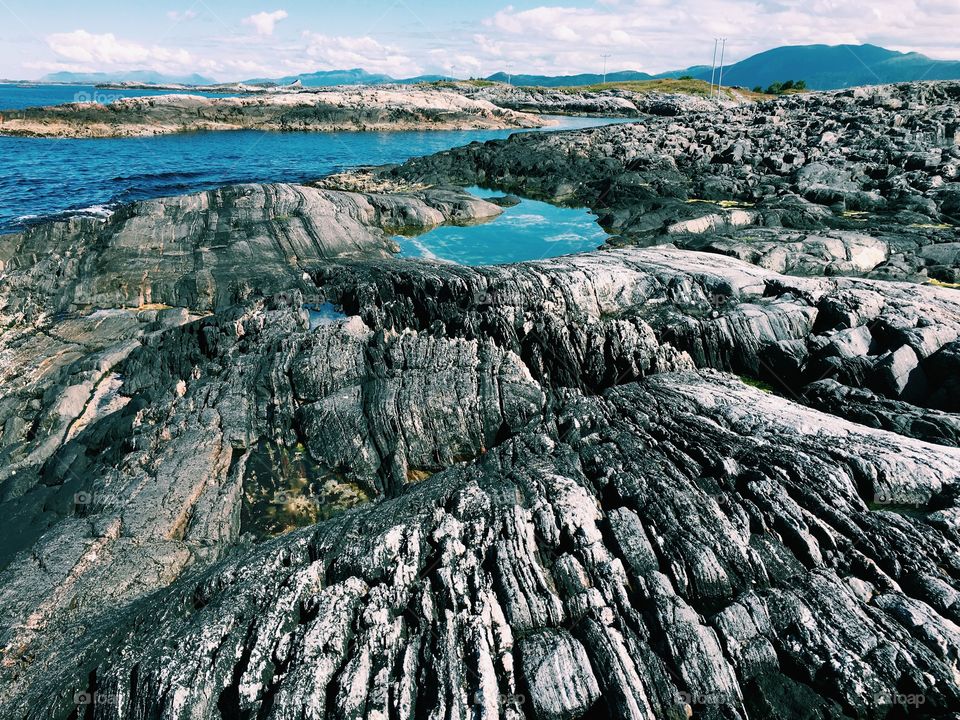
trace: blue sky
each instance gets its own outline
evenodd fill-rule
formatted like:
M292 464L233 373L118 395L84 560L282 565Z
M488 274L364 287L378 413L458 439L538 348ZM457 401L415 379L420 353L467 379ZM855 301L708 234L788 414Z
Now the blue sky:
M523 1L474 0L462 4L437 0L355 0L307 2L299 0L181 0L177 2L44 0L0 0L0 77L35 78L56 70L99 71L150 69L178 75L197 72L221 81L359 67L400 77L432 72L477 77L501 70L555 74L601 70L603 54L610 54L610 68L656 72L709 62L715 35L728 36L728 57L734 61L770 47L789 44L869 42L901 50L916 50L942 59L960 59L960 44L951 37L960 23L960 0L874 0L868 3L845 0L669 0Z

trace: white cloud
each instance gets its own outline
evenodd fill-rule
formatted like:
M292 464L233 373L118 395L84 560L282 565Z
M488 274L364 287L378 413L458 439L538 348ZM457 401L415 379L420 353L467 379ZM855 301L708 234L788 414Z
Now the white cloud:
M270 12L261 12L242 19L243 24L253 26L258 35L265 36L272 36L277 22L288 17L288 13L283 9Z
M915 50L941 59L960 59L960 48L943 29L960 25L960 0L873 0L868 8L845 0L597 0L590 6L543 5L531 8L504 7L481 22L451 26L433 23L410 29L399 25L357 36L306 31L294 38L278 39L275 24L288 16L285 10L258 13L242 21L262 38L252 43L247 32L216 24L223 33L211 35L196 21L175 36L184 49L80 30L46 37L53 55L28 60L85 70L149 68L165 72L199 72L224 80L280 76L309 71L358 68L402 78L427 72L480 77L505 69L517 73L558 74L602 71L604 54L609 54L608 71L630 69L657 72L711 62L714 36L727 36L726 60L730 63L778 45L821 43L871 43L898 50ZM171 11L171 21L192 20L188 10Z
M60 59L102 67L133 66L189 66L192 60L190 53L182 49L170 49L157 46L147 46L119 39L111 33L94 34L82 29L67 33L58 33L50 35L46 38L48 45Z
M370 72L388 74L395 77L414 76L422 72L421 65L399 47L382 43L369 36L356 37L352 36L330 36L322 34L305 33L307 56L313 60L317 69L326 70L362 68Z
M601 54L611 53L610 68L657 72L710 62L714 36L728 36L727 57L735 61L776 46L798 44L875 44L898 50L916 50L942 59L960 59L960 44L948 42L942 29L960 23L959 0L874 0L868 7L845 0L598 0L593 7L544 6L521 10L509 5L484 21L484 31L474 38L472 50L484 60L487 68L506 59L529 72L561 72L596 71L602 66Z

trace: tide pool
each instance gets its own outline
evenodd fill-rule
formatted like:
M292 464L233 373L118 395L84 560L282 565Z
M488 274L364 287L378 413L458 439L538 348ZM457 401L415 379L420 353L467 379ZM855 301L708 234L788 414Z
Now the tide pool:
M402 257L419 258L469 265L502 264L555 257L592 250L603 244L609 236L596 222L596 217L586 209L561 207L522 198L520 204L505 209L503 214L486 223L466 226L441 226L415 237L397 237ZM502 192L474 187L467 190L478 197L486 198L503 196Z

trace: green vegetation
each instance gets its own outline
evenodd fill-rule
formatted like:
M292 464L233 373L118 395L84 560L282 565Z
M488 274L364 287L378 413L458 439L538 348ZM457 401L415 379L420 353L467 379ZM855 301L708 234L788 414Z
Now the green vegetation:
M264 440L259 442L248 457L243 474L243 494L240 512L241 531L250 533L260 539L279 536L298 528L316 524L371 500L367 489L335 472L317 464L302 443L291 447Z
M731 200L721 200L717 201L695 198L689 198L685 201L689 204L700 203L715 205L726 209L733 208L748 208L755 207L755 203L743 201Z
M956 289L960 289L960 283L953 283L942 281L935 279L930 279L927 284L931 285L941 287Z
M472 78L468 80L447 80L419 83L418 84L441 88L448 88L455 89L458 87L468 86L480 88L493 86L499 84L498 82L477 78Z
M775 394L775 388L771 385L763 381L745 376L740 376L740 380L745 384L769 394Z
M761 86L757 86L752 90L757 93L761 93L769 95L781 95L807 91L806 81L802 80L788 80L784 82L775 82L770 85L764 91Z
M552 91L568 93L597 92L606 91L615 89L633 92L641 94L657 92L664 93L675 93L706 97L710 95L711 88L710 83L702 80L665 78L652 80L609 82L605 84L551 88ZM723 88L724 95L732 98L734 92L729 88Z
M641 94L657 93L689 95L706 98L711 95L711 84L707 81L695 79L688 75L677 78L666 78L646 80L613 81L588 85L547 87L535 86L519 86L527 89L548 90L552 92L571 94L603 92L613 90L619 90ZM468 80L449 80L420 83L421 85L439 88L455 89L467 87L482 88L506 84L501 82L472 78ZM724 97L730 99L738 99L758 100L766 97L763 92L739 87L723 87L721 91ZM799 85L791 81L790 87L795 91L800 87L805 87L801 80Z
M907 227L918 229L945 230L953 228L951 225L943 223L912 223Z

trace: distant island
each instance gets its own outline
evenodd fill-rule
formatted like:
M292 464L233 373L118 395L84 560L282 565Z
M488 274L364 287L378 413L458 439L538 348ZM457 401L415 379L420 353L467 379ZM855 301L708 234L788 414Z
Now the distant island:
M139 137L197 131L250 129L275 131L379 131L420 129L443 130L533 128L549 125L550 121L533 115L499 107L488 101L441 89L424 87L403 89L359 88L241 97L211 98L186 94L125 98L109 104L86 102L4 112L0 117L0 134L27 137L84 138Z
M199 85L216 84L215 80L195 73L190 75L176 76L148 70L137 70L124 72L74 72L64 71L48 74L41 78L43 82L63 84L91 84L128 82L150 84L168 84Z

